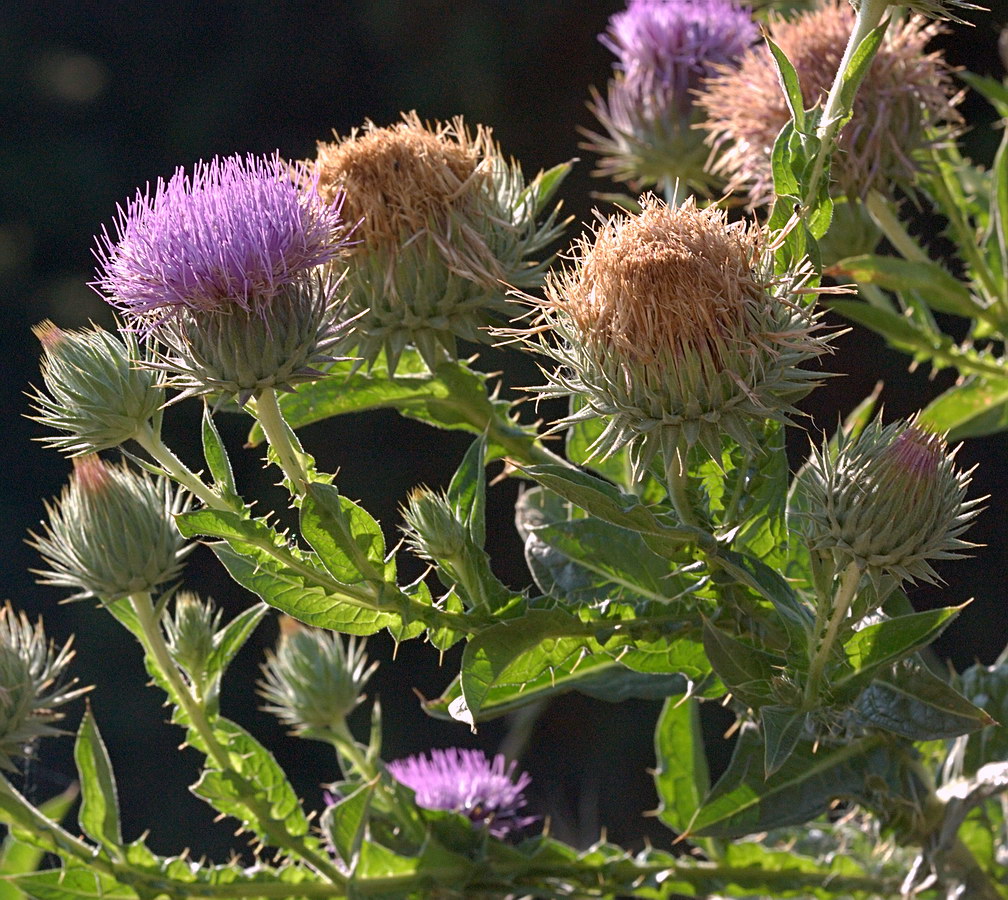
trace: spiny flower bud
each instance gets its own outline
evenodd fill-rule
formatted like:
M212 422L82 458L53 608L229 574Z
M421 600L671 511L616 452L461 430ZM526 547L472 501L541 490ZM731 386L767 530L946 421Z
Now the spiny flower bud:
M38 390L32 397L35 413L34 420L65 434L44 439L45 443L74 456L111 448L129 441L157 415L164 403L164 390L157 385L157 375L137 364L141 355L135 336L128 331L116 336L96 326L86 330L64 331L46 319L32 329L44 349L41 370L46 391Z
M805 531L811 550L831 554L838 568L854 563L875 576L886 572L903 580L936 582L938 578L929 560L957 558L974 545L959 538L977 514L979 500L965 500L971 474L954 468L954 451L948 453L944 439L913 422L900 421L885 427L876 419L854 441L842 431L838 436L835 456L826 444L819 453L814 450L801 480L806 497Z
M872 189L890 195L895 187L912 190L920 152L948 137L949 130L962 120L955 108L959 100L949 68L940 53L924 53L924 49L941 27L916 16L891 24L854 100L852 120L841 131L831 170L839 195L863 199ZM729 178L729 190L747 192L751 208L768 203L773 195L771 152L779 133L791 116L768 46L758 44L742 57L737 68L707 80L697 102L706 110L708 139L714 149L712 170ZM807 109L824 100L831 87L854 24L854 12L847 0L827 0L818 8L770 23L770 36L794 65Z
M235 156L197 164L190 176L181 169L166 183L159 179L154 193L140 194L118 215L115 238L104 232L95 251L100 266L96 286L136 330L162 341L167 347L159 365L174 375L173 383L189 394L223 391L238 395L242 402L265 388L284 388L321 375L311 367L332 360L328 352L337 339L338 305L333 298L339 278L325 278L312 271L344 253L345 240L339 195L323 202L312 178L275 155L268 158Z
M220 626L222 614L210 600L205 601L193 593L181 590L174 598L174 609L171 616L166 616L163 621L169 649L174 660L195 679L201 678L207 667L207 663L215 647L215 636Z
M39 572L41 583L78 589L72 599L94 596L108 603L134 593L151 591L178 576L184 556L189 552L172 518L186 507L185 494L173 490L167 479L135 471L124 464L108 464L96 455L76 457L69 482L57 501L45 504L48 516L41 535L32 534L32 543L50 568Z
M469 818L475 826L485 828L496 838L509 838L537 820L535 816L520 815L526 803L524 791L532 779L523 771L515 778L516 762L506 763L504 756L498 753L491 762L482 751L453 748L431 750L429 756L417 755L389 763L387 769L394 778L414 791L417 806L434 810L451 810Z
M486 341L485 327L496 317L512 311L501 284L531 287L539 283L547 263L529 259L558 236L557 209L536 222L561 180L541 173L527 185L518 163L505 161L488 128L478 126L474 136L459 119L427 126L413 113L404 114L402 122L382 129L370 122L331 143L320 143L311 171L324 199L345 193L344 214L348 222L357 222L347 275L348 313L356 317L351 341L360 356L372 364L383 349L392 372L405 346L415 346L429 367L456 356L456 339Z
M526 298L538 315L524 328L505 332L557 362L557 369L545 372L550 384L536 389L542 396L570 396L584 402L581 409L555 425L557 429L595 416L609 420L593 451L606 456L628 445L636 472L645 469L660 448L670 466L670 455L697 443L719 460L723 433L755 451L767 419L786 421L794 411L792 404L816 385L818 376L797 366L829 349L825 339L816 335L817 317L795 301L810 273L802 270L775 277L761 230L754 224L729 224L724 212L713 207L699 209L691 199L680 207L670 207L652 195L644 195L640 215L617 214L601 222L594 234L575 243L569 256L570 265L547 279L545 300Z
M11 770L15 769L13 760L27 755L27 746L38 737L60 734L51 724L64 716L56 708L90 690L76 687L76 680L66 681L65 670L75 654L71 649L72 639L57 651L51 642L47 642L41 620L33 627L24 613L15 613L8 603L0 609L0 769Z
M456 559L465 548L468 533L466 525L459 520L445 496L424 488L415 488L410 494L407 504L403 507L404 531L406 541L421 558L434 562Z
M696 92L703 79L736 62L758 36L749 12L729 0L630 0L625 10L610 17L608 30L599 40L617 56L615 77L609 81L607 100L595 93L590 108L604 129L605 134L588 133L591 142L586 147L601 155L596 174L628 182L637 188L664 180L677 180L702 190L711 182L703 167L709 153L704 145L702 133L694 128L701 117L694 105Z
M338 634L302 626L291 619L284 619L281 624L281 637L275 653L269 655L263 669L264 679L258 682L260 695L268 703L263 709L274 714L282 722L293 727L295 734L322 738L342 721L363 699L362 691L377 667L377 662L368 665L364 642L357 643L352 636L345 644Z

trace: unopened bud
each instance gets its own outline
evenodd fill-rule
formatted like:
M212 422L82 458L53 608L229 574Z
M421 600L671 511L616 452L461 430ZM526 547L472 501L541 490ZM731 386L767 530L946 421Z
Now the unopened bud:
M172 518L187 506L183 493L174 491L166 479L135 471L126 465L108 464L96 455L76 457L69 483L56 501L46 504L48 519L41 534L32 534L32 542L49 568L40 572L42 583L77 589L73 599L93 596L109 602L134 593L151 591L178 576L184 556L189 552Z
M407 542L421 558L434 562L442 562L457 558L466 546L468 532L465 524L459 521L447 499L442 495L424 488L416 488L411 492L406 506L402 509L405 537Z
M297 733L310 737L324 738L325 734L340 726L344 719L363 699L362 690L377 667L377 663L368 664L363 641L358 644L352 636L345 645L340 635L331 632L303 627L291 620L286 620L289 624L284 627L275 653L269 655L263 669L264 678L259 682L259 694L266 702L265 708Z
M158 386L158 374L140 366L141 353L135 337L130 331L115 335L95 326L87 330L64 331L46 319L32 329L44 348L41 371L46 391L36 391L33 398L36 421L65 434L45 438L46 443L72 455L91 453L123 444L137 435L160 410L165 400L164 390Z
M888 573L902 580L935 582L939 579L929 561L956 558L975 545L959 539L978 512L978 500L965 500L971 474L957 469L942 437L929 432L914 422L899 421L883 428L876 419L853 441L841 432L834 456L827 445L813 452L802 479L806 497L806 534L811 550L831 554L839 568L853 563L872 574Z
M221 611L215 608L211 600L204 601L195 594L182 591L175 596L173 615L164 617L164 625L169 649L175 661L194 678L199 679L206 670L208 661L214 649L214 639L221 622Z

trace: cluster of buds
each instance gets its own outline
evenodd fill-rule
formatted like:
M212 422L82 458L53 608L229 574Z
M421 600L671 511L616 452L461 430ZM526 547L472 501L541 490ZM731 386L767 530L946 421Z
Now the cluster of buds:
M810 549L831 559L837 572L852 563L876 579L885 574L901 580L935 582L939 579L929 561L955 558L975 545L959 538L977 514L980 501L964 499L971 475L954 467L955 452L948 452L943 438L912 422L900 421L885 427L875 420L855 439L839 433L835 452L827 445L812 454L801 478L806 499L805 530Z
M178 577L183 559L193 547L185 545L172 517L185 509L187 501L184 492L173 490L167 479L132 470L127 464L109 464L96 455L76 456L70 480L58 500L45 505L48 515L42 534L32 535L34 545L50 569L40 572L43 583L77 590L72 599L95 597L108 603L133 594L153 591Z
M0 769L14 770L14 760L26 756L30 745L38 738L61 733L52 725L63 717L57 708L86 692L89 688L78 688L74 680L66 681L65 670L74 656L70 640L58 651L46 638L41 621L33 626L23 612L17 613L7 604L0 608Z
M188 394L226 393L242 402L266 389L285 389L320 376L319 367L330 361L344 325L337 293L339 275L323 275L320 268L343 254L346 242L339 197L323 202L311 177L278 157L234 157L198 164L190 175L180 169L169 181L159 180L153 193L141 193L120 212L114 238L105 232L96 251L100 269L96 286L125 319L127 326L159 346L156 367L166 371L168 383Z
M347 262L347 314L355 319L351 341L358 355L372 365L383 350L392 373L405 346L414 345L431 369L447 358L457 358L456 341L486 342L486 326L514 310L505 295L506 286L533 287L539 284L546 264L532 258L558 235L557 208L538 221L561 179L541 173L527 184L517 163L505 159L487 127L479 126L473 135L459 117L449 123L426 125L412 112L397 124L381 128L368 121L363 128L319 146L309 170L324 200L345 196L344 217L356 226Z
M259 682L259 694L266 702L264 709L292 728L295 734L323 739L334 732L341 733L344 719L363 700L363 690L377 667L377 662L369 664L363 641L359 644L351 637L345 644L340 636L330 632L305 627L286 617L282 622L280 640L275 652L269 655L263 669L264 678Z
M832 171L839 195L862 199L873 189L889 196L896 187L911 190L919 164L919 152L947 138L950 130L962 121L955 107L959 99L949 68L940 53L924 53L924 49L941 28L916 16L890 25L855 98L851 120L841 131ZM703 124L713 148L712 169L727 178L729 190L746 192L751 208L767 204L773 197L771 154L776 138L791 116L768 46L756 45L743 55L735 68L727 69L707 80L697 101L707 114ZM796 70L807 109L822 101L830 91L856 18L848 0L825 0L820 6L792 17L771 20L769 36L782 49Z
M617 57L605 100L596 93L590 106L605 134L589 133L589 148L600 155L597 174L628 182L637 189L653 183L676 181L701 190L707 188L712 177L704 170L708 151L696 126L701 119L694 97L705 79L733 66L757 38L757 30L748 11L729 0L630 0L625 11L612 15L607 32L599 39Z
M555 426L561 428L585 419L602 417L607 423L593 450L605 456L628 446L636 475L644 471L660 450L667 467L687 448L700 444L714 460L721 459L723 434L756 452L767 418L785 422L795 411L793 405L819 382L816 374L798 365L827 351L829 345L818 333L818 318L798 301L809 273L804 271L774 275L762 232L756 225L729 224L725 213L715 207L699 208L690 200L676 208L646 194L640 215L618 214L602 221L592 236L574 243L567 267L547 279L544 301L527 298L535 315L527 327L506 332L556 362L556 369L544 371L549 383L536 389L543 397L570 396L583 405Z

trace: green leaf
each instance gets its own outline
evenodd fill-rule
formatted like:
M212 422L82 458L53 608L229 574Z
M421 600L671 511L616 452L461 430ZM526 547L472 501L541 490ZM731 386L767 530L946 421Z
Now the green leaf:
M948 439L954 441L996 433L1008 429L1008 375L1002 379L990 379L973 377L953 386L934 400L921 412L920 424L939 432L949 432Z
M871 31L858 45L841 77L840 100L841 108L847 112L846 119L850 118L856 94L869 69L887 30L890 20L886 19Z
M307 624L351 634L371 634L397 622L398 617L375 609L350 595L350 586L342 585L317 563L315 554L305 554L287 545L283 538L261 520L249 519L231 512L202 509L176 516L176 523L186 538L201 535L225 539L209 545L235 581L256 594L269 605Z
M959 686L963 694L972 702L983 708L998 723L969 736L963 758L965 774L971 774L987 763L1008 759L1008 679L1008 655L1003 655L993 666L974 665L961 674Z
M870 726L883 729L915 741L924 741L946 739L969 733L994 724L994 720L950 685L923 666L908 662L878 678L863 691L857 702L857 712Z
M202 441L204 456L209 470L214 479L215 488L225 499L238 498L232 468L227 452L212 416L209 405L204 403L202 423Z
M830 273L846 275L858 282L874 284L891 291L916 291L933 310L974 319L981 309L974 300L967 285L953 276L936 262L904 259L895 257L866 254L844 259L831 268Z
M395 581L394 561L385 562L386 551L383 533L378 522L362 507L340 494L332 484L309 484L301 505L300 518L301 534L317 553L320 561L335 579L344 584L355 584L365 581Z
M762 707L760 711L760 722L764 746L764 775L768 778L780 769L794 751L803 733L807 717L805 713L788 707L771 705Z
M122 843L117 792L115 780L108 754L89 706L88 705L78 731L74 749L74 755L81 787L81 806L78 816L79 824L83 832L104 847L119 848Z
M687 834L731 839L770 829L802 824L826 812L837 799L860 799L883 784L898 782L899 762L889 751L883 737L873 736L853 740L841 745L819 745L817 753L812 742L800 742L779 768L769 777L765 777L765 751L757 729L745 728L740 736L728 768L714 787L689 825Z
M801 132L805 131L805 120L804 101L797 72L782 49L770 39L769 35L763 35L772 56L778 76L796 131Z
M475 546L481 549L485 546L485 495L486 491L485 464L487 443L485 434L472 443L450 483L446 495L458 520L466 525L471 539Z
M13 882L25 893L36 900L136 900L138 893L131 888L122 884L110 876L91 869L78 866L73 866L18 876Z
M503 621L479 632L469 641L463 653L461 668L462 703L451 712L455 718L472 726L491 690L500 684L521 685L552 669L560 667L588 653L601 650L587 626L569 613L558 610L530 610L519 618Z
M358 787L347 795L339 798L324 814L322 825L324 831L344 863L351 864L361 845L365 832L371 799L377 786L377 782L369 782Z
M882 620L853 633L843 647L847 662L853 671L848 674L833 677L829 683L835 699L851 701L881 669L894 663L932 642L964 608L964 606L941 608Z
M253 632L269 608L266 604L256 603L236 616L221 629L214 637L214 645L207 662L207 676L212 679L222 676L235 656Z
M772 683L786 667L786 661L734 636L716 627L708 620L704 620L703 631L703 646L714 670L729 689L741 700L756 709L773 700Z
M662 822L678 833L685 832L710 788L710 779L702 736L698 699L685 696L670 696L665 702L655 730L655 751L657 764L654 775L659 800L658 815Z
M997 274L1000 285L1008 285L1008 132L1002 136L990 173L991 193L991 223L993 227L993 236L996 241L996 256L1000 262L1000 270Z
M8 832L0 848L0 877L0 900L23 900L25 895L9 877L35 872L41 865L47 851L36 844L16 839L12 830ZM77 783L72 783L67 789L39 806L39 811L48 818L56 822L61 822L66 816L79 795L79 789Z
M986 98L1002 117L1008 117L1008 85L991 77L984 76L968 71L957 72L957 77L965 81L968 85Z

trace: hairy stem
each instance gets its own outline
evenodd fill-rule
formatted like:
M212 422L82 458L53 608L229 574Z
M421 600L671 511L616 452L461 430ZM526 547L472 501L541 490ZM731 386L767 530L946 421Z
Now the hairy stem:
M185 466L162 441L159 434L147 423L142 431L138 431L134 438L139 445L157 462L172 479L189 491L207 507L222 510L229 509L229 505L208 486L194 473Z
M824 635L810 663L805 692L805 709L813 708L818 696L820 680L840 629L854 599L863 573L859 565L851 562L841 575L840 585L833 600L833 610Z
M280 466L296 491L300 491L302 485L308 481L308 474L296 449L290 441L286 425L279 406L275 390L268 388L256 397L255 415L271 447L277 455Z

